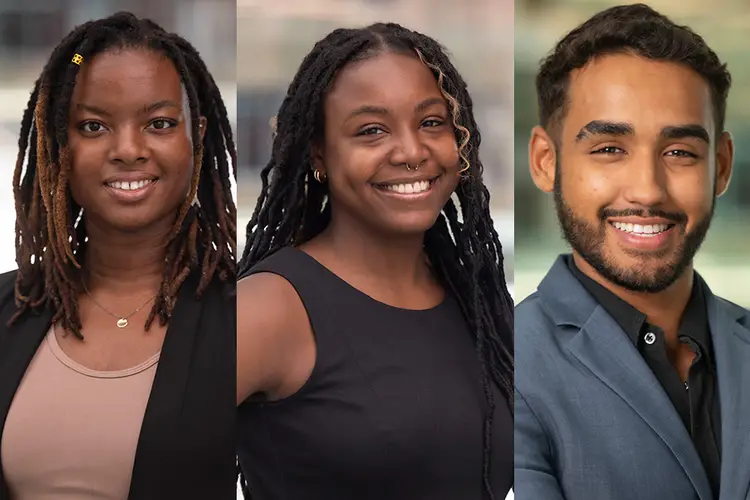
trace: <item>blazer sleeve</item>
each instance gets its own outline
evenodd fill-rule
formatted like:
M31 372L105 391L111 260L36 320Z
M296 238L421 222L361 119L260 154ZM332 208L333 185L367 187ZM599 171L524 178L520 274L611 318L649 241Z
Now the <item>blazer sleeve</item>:
M548 439L541 424L520 392L516 388L515 395L514 436L514 500L566 500L556 477Z

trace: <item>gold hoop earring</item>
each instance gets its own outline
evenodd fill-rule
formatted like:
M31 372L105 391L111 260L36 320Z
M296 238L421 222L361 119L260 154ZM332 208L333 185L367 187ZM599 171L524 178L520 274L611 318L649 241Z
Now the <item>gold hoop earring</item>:
M325 182L326 178L326 174L317 169L315 169L313 175L315 179L318 183L322 184Z

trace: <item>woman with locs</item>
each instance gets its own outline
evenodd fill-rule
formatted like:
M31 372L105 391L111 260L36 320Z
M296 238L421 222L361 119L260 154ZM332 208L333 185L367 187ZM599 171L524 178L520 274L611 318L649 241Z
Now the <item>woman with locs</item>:
M394 24L378 24L362 29L338 29L317 43L302 63L278 112L271 159L262 173L262 191L251 221L239 271L237 352L239 421L239 464L245 496L254 500L419 499L503 499L512 485L512 305L503 274L501 247L491 219L479 154L480 137L464 81L436 40Z
M78 26L55 48L35 85L23 117L13 186L17 213L17 270L0 276L0 448L1 455L0 497L16 500L75 499L231 498L235 494L234 371L232 361L235 351L236 210L229 185L236 159L232 133L220 92L197 51L184 39L130 13L121 13Z

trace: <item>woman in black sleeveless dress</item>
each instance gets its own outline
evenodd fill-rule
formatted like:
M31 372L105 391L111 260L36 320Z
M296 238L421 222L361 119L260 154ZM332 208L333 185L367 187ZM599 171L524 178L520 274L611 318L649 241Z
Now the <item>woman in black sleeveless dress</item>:
M489 195L482 181L482 166L478 154L480 139L465 83L436 40L394 24L377 24L364 29L338 29L319 42L303 62L278 113L271 160L262 172L263 190L250 223L238 284L238 346L239 464L245 496L258 500L408 499L459 500L503 499L512 485L512 305L503 276L501 247L489 213Z

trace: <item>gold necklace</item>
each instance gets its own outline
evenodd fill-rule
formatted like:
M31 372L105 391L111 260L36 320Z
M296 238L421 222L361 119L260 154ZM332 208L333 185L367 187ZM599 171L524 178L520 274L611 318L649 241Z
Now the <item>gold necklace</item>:
M118 328L123 328L127 327L129 323L128 319L137 313L150 302L155 299L158 294L151 297L134 311L131 313L125 316L118 315L110 311L98 302L92 295L84 283L83 282L83 287L87 294L96 305L105 312L110 315L117 319L116 324Z

